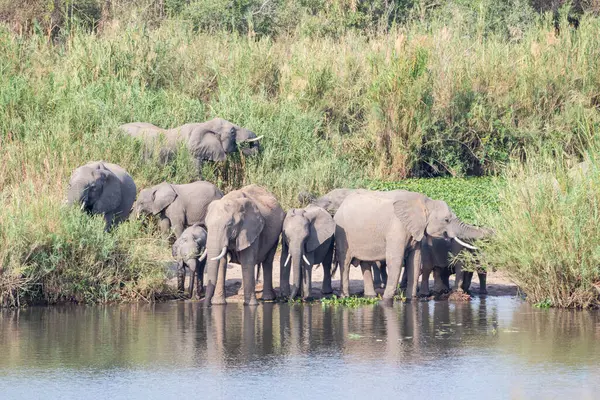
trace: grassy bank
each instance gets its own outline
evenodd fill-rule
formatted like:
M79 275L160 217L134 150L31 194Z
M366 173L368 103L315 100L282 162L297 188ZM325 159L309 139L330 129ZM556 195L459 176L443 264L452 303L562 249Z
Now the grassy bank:
M570 172L564 164L553 159L539 157L529 163L508 169L506 186L500 187L499 208L494 212L484 211L479 214L486 224L495 228L496 232L494 239L480 244L482 250L481 259L485 265L497 266L509 274L527 296L528 300L543 307L549 306L587 308L600 306L600 222L599 218L600 192L600 171L594 166L596 157L591 160L591 167L584 175L575 170Z
M0 296L3 303L74 300L88 302L152 298L163 291L164 262L169 259L168 246L156 238L151 228L129 223L110 234L100 233L99 222L60 208L71 170L89 161L102 159L120 164L132 174L139 188L166 180L181 183L195 179L192 164L184 151L170 164L140 160L140 144L120 134L115 127L129 121L147 121L166 128L219 116L264 135L262 155L251 159L232 158L221 165L206 165L202 174L226 191L250 182L264 185L274 192L285 207L293 206L299 189L321 194L335 187L411 188L445 200L465 219L479 223L475 208L479 203L497 207L487 180L404 181L400 184L389 184L408 177L496 174L512 159L525 159L529 151L553 150L559 157L578 158L600 127L598 67L600 19L590 15L582 17L577 32L569 27L563 14L560 36L549 17L533 15L527 24L515 23L512 31L495 27L489 17L457 2L443 13L396 20L381 29L369 21L369 29L362 29L363 18L333 33L313 26L327 27L335 14L330 7L315 13L304 10L309 18L274 31L244 28L202 25L183 9L156 22L139 14L108 18L97 31L77 22L76 12L55 36L42 28L20 29L0 25L0 267Z

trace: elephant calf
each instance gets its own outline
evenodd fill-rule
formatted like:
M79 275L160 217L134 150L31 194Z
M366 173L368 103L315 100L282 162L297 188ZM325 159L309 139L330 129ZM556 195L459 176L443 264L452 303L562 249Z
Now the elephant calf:
M129 216L132 205L135 200L136 186L131 176L121 166L101 161L94 161L77 168L72 174L68 185L67 200L67 205L81 204L81 208L91 214L103 214L106 222L105 230L109 230L112 226L121 222Z
M189 297L193 299L194 293L194 282L196 279L196 298L200 298L203 287L203 279L207 253L206 246L207 233L205 229L197 223L192 226L187 228L175 242L172 247L172 253L178 264L178 291L183 294L185 284L186 268L190 270Z
M194 224L205 225L205 218L207 214L209 204L213 201L222 198L223 194L214 184L204 181L199 181L188 184L177 185L164 182L158 185L142 190L134 207L137 216L144 215L153 215L159 217L161 231L167 236L173 230L177 238L181 236L185 228Z
M335 223L332 217L327 211L320 207L310 205L303 209L292 209L288 211L284 220L281 243L282 247L280 267L280 281L281 295L293 298L301 291L303 299L308 299L311 295L311 282L313 265L323 264L324 276L322 287L322 294L332 293L331 280L331 264L332 264L335 227ZM290 296L290 266L293 271L293 283Z

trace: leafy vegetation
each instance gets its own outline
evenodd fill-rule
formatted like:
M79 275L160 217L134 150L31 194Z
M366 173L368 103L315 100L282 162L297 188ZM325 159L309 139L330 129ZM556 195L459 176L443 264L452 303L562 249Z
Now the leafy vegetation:
M506 272L521 288L532 303L547 307L598 307L600 303L600 204L600 172L592 158L589 162L590 167L584 174L577 167L568 173L565 164L555 159L541 156L523 166L515 166L507 171L507 184L500 192L500 203L497 211L482 211L481 218L496 231L494 238L479 245L482 250L479 256L484 264L496 266ZM596 150L591 154L599 154Z
M338 297L334 295L329 298L323 298L320 300L323 307L330 306L336 307L337 306L342 306L352 308L354 308L366 305L373 305L378 303L381 299L380 297L374 298L370 298L354 296L346 297Z

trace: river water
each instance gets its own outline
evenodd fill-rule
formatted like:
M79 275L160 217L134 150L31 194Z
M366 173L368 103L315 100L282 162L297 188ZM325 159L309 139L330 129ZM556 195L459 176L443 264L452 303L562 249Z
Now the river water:
M600 313L537 309L517 299L495 297L463 303L431 302L350 308L313 305L263 304L255 308L232 304L204 309L200 303L178 302L149 305L47 307L0 311L0 399L163 399L178 398L271 399L435 398L536 399L600 399Z

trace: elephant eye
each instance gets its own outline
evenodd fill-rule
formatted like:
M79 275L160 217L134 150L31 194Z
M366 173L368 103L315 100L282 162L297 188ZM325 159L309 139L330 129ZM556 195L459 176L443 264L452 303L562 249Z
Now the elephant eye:
M236 131L235 127L232 127L230 130L230 134L235 135Z

